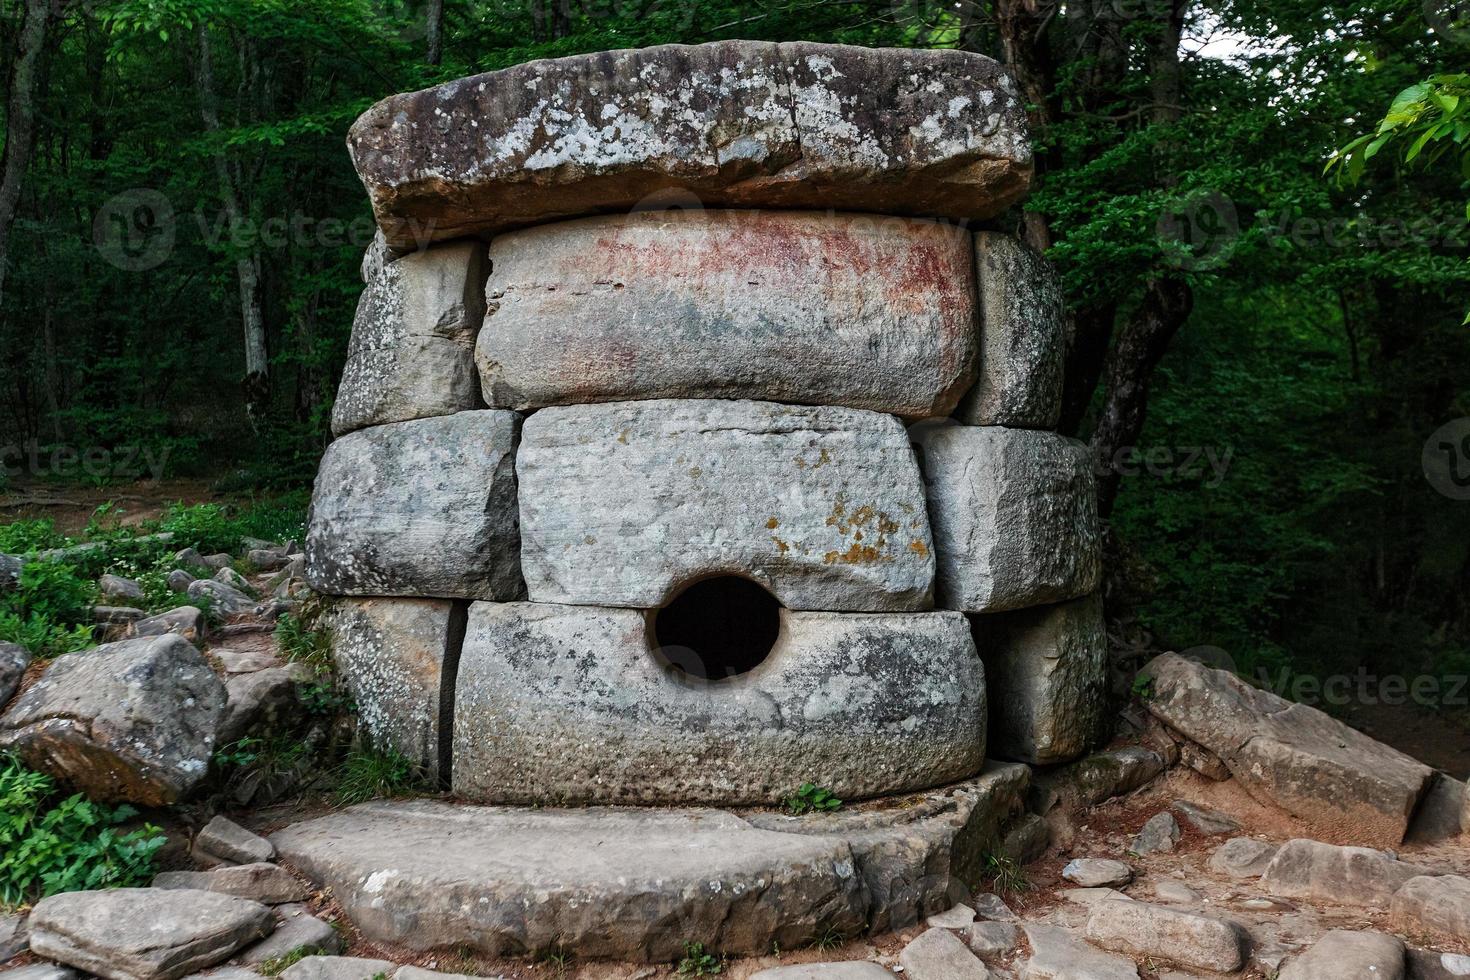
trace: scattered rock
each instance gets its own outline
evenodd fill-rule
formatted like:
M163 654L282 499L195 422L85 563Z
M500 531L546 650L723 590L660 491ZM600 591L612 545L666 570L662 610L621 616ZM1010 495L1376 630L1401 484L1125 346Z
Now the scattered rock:
M152 887L171 890L186 889L206 891L246 898L269 905L304 901L310 894L310 889L279 865L263 862L227 867L204 872L186 871L172 871L160 873L154 879Z
M1227 921L1142 902L1108 903L1107 908L1095 908L1087 921L1086 938L1095 944L1112 951L1125 953L1136 959L1162 960L1186 967L1224 973L1233 972L1244 965L1246 940L1240 928Z
M1186 800L1175 800L1172 806L1194 829L1203 834L1213 836L1236 832L1241 829L1241 824L1233 818L1225 814L1202 807Z
M17 644L0 641L0 709L3 709L18 687L31 661L29 651Z
M315 483L307 541L306 577L314 589L330 595L393 595L508 600L522 596L516 474L520 416L506 411L465 411L453 415L373 426L341 437L327 448Z
M974 236L981 318L981 347L978 380L955 416L966 425L1053 429L1060 415L1067 323L1061 282L1053 266L1040 254L1009 234L980 230Z
M216 816L196 835L194 843L197 848L221 860L246 865L272 861L275 856L274 846L267 840L222 816Z
M1100 740L1104 729L1107 703L1107 648L1100 592L1080 599L1022 610L971 617L977 645L984 653L991 694L991 755L1036 764L1052 764L1070 761L1084 754Z
M383 960L329 956L307 956L280 974L282 980L371 980L380 975L392 976L397 971L397 964Z
M217 571L213 577L213 581L229 586L246 595L253 597L255 593L254 589L246 578L232 567L225 567Z
M542 409L528 419L516 462L523 530L522 561L530 598L536 602L633 607L658 607L688 581L731 567L760 583L791 610L890 612L931 608L935 561L920 476L908 434L895 417L846 408L794 406L755 401L655 400Z
M109 573L101 575L97 584L100 595L114 605L125 605L144 602L145 594L141 585L134 580Z
M197 645L205 636L205 619L201 610L195 605L185 605L154 616L137 621L129 627L129 635L133 637L161 636L171 634L177 635L189 642Z
M1437 877L1418 877L1410 879L1393 896L1391 902L1391 924L1396 931L1413 936L1428 936L1442 941L1460 944L1470 943L1470 878L1454 875Z
M1129 896L1113 888L1105 887L1081 887L1060 890L1056 893L1064 900L1082 906L1090 906L1100 902L1113 900L1132 901Z
M203 567L208 569L213 572L217 572L223 569L232 567L234 562L234 556L228 553L221 552L206 556L201 559Z
M298 707L298 685L309 679L307 669L302 665L292 664L229 677L225 684L227 703L218 730L218 744L229 744L259 727L275 728L295 713Z
M1063 928L1037 923L1026 923L1022 927L1033 952L1021 975L1027 980L1139 980L1137 968L1131 960L1102 951Z
M1069 862L1062 871L1062 877L1086 888L1103 888L1124 885L1132 880L1134 874L1128 865L1115 860L1095 858L1079 858Z
M965 929L975 922L976 918L975 910L964 904L959 904L944 912L928 916L925 921L926 925L932 928L957 929Z
M280 551L253 549L247 552L246 559L249 564L259 572L266 573L278 571L288 565L290 561L289 557Z
M1256 878L1264 873L1279 849L1278 846L1244 837L1229 840L1219 847L1211 857L1210 868L1218 872L1237 878Z
M1073 599L1093 593L1101 578L1101 532L1096 509L1095 481L1089 452L1083 444L1054 433L998 427L957 426L946 420L915 427L912 433L924 473L937 558L936 587L938 605L970 613L993 613ZM1093 661L1096 652L1089 639L1076 644L1065 659L1068 673ZM1092 671L1082 670L1092 685Z
M265 906L241 898L200 891L127 888L101 891L65 893L41 900L31 913L31 948L38 955L115 980L174 980L228 959L238 949L271 933L275 919Z
M206 563L204 558L196 548L190 546L175 553L172 560L176 567L188 569L204 569L209 567Z
M72 970L51 964L35 964L10 970L5 973L6 980L77 980L78 974Z
M1401 980L1405 975L1405 946L1398 938L1381 933L1334 930L1326 933L1307 951L1290 959L1279 972L1279 980L1322 980L1327 977L1368 978L1375 980Z
M272 935L246 950L240 957L240 961L248 965L261 964L303 950L326 955L341 953L344 947L342 936L331 924L313 916L303 910L286 916L284 921Z
M1071 798L1075 804L1084 807L1098 804L1108 799L1128 794L1151 782L1165 771L1163 760L1157 753L1137 745L1092 754L1048 778L1060 793Z
M1429 767L1305 705L1291 703L1267 691L1256 689L1228 671L1212 669L1172 653L1154 659L1141 673L1153 682L1147 708L1172 728L1218 755L1245 789L1258 799L1281 807L1325 837L1394 847L1403 840L1410 820L1434 773Z
M94 622L100 625L126 626L146 618L146 612L141 609L130 607L97 605L93 607L91 611Z
M703 209L635 212L540 225L498 236L491 243L490 311L478 341L477 357L486 402L494 408L526 409L577 403L676 398L748 399L864 409L910 417L948 416L974 379L976 343L974 267L970 238L941 223L913 218L879 219L868 213Z
M13 590L18 586L20 577L24 564L23 559L15 556L0 554L0 593Z
M1442 773L1436 772L1434 780L1414 816L1406 837L1407 842L1424 844L1457 839L1467 830L1462 825L1467 803L1466 783Z
M224 649L212 649L208 655L217 661L226 674L238 674L251 673L275 666L280 666L280 661L272 654L262 651L235 651Z
M0 965L29 948L29 935L26 916L18 913L13 915L0 915Z
M180 801L205 775L215 746L216 731L224 712L225 688L197 649L177 636L125 640L59 658L0 718L0 749L14 750L29 767L52 775L99 801L164 806Z
M1173 904L1195 904L1201 899L1200 893L1182 882L1169 878L1163 878L1153 882L1153 891L1156 898L1166 903Z
M1134 838L1129 848L1136 855L1173 852L1183 833L1173 815L1167 812L1161 812L1150 818Z
M1387 908L1395 893L1412 878L1431 874L1430 869L1397 860L1384 852L1368 848L1338 846L1298 838L1283 845L1271 861L1261 880L1261 886L1269 895L1339 904Z
M1043 818L1034 814L1028 813L1022 815L1007 832L999 847L998 852L1001 856L1023 866L1041 858L1049 845L1051 831L1049 826Z
M973 903L977 916L982 919L1005 922L1018 922L1018 917L1000 897L991 893L984 893L974 896Z
M223 616L234 616L251 613L256 604L253 598L228 584L210 579L200 579L189 584L186 591L187 596L192 599L204 599L208 601L212 610Z
M989 961L1006 956L1016 948L1020 940L1020 930L1016 924L1010 922L989 921L973 923L965 932L965 939L970 949L984 960Z
M197 580L196 576L186 571L179 569L175 569L168 574L166 581L168 588L174 593L184 593L190 584Z
M762 970L751 975L749 980L893 980L893 974L879 964L868 962L841 962L837 963L819 963L791 965Z
M1407 974L1410 980L1458 980L1458 978L1470 977L1470 956L1409 947L1407 951Z
M989 980L989 971L968 947L949 930L941 928L931 928L909 943L900 953L899 960L906 976L915 980Z
M349 130L349 149L389 246L404 249L592 213L647 210L651 201L696 202L700 208L826 209L979 219L1000 213L1027 190L1032 166L1022 99L999 65L984 56L956 50L879 49L801 42L722 41L692 46L671 45L540 60L383 100L363 114Z

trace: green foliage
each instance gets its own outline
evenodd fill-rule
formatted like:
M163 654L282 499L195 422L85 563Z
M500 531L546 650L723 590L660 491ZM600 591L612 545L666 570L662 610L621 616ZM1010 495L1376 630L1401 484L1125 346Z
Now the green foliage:
M110 809L94 804L79 794L61 799L51 778L27 769L11 756L0 756L0 905L15 906L60 892L143 885L153 877L155 856L167 840L153 825L125 831L122 827L137 814L127 806Z
M80 578L74 566L60 562L32 560L23 565L17 589L0 594L0 640L21 645L37 657L50 658L85 649L93 644L90 610L97 597L95 583Z
M1438 74L1404 89L1395 96L1375 132L1360 136L1333 154L1326 166L1326 172L1337 171L1342 179L1355 183L1361 180L1368 162L1380 151L1391 146L1400 147L1402 163L1432 166L1447 154L1457 157L1456 168L1464 179L1470 179L1470 74Z
M292 966L310 956L327 955L325 950L314 946L303 946L282 955L268 959L259 964L257 968L263 976L276 977Z
M1019 894L1029 890L1030 882L1026 870L1009 857L992 853L985 856L983 874L997 893L1003 896Z
M1133 697L1146 702L1151 700L1155 697L1154 678L1145 672L1139 672L1134 678L1131 687L1131 693Z
M830 812L839 809L843 802L829 791L809 782L802 785L797 791L786 798L784 805L788 813L797 816L817 812Z
M305 528L305 515L308 497L303 491L260 502L244 508L212 503L188 505L177 503L172 505L158 524L160 530L173 532L177 548L192 546L204 554L239 552L242 537L254 537L273 541L302 540Z
M319 675L327 673L332 669L331 638L328 629L310 626L305 615L287 612L278 619L275 632L276 643L281 655L291 662L304 663Z
M0 553L15 555L24 555L31 552L61 547L68 543L66 538L57 532L53 521L46 519L16 521L8 524L0 524Z
M685 956L678 962L677 973L681 976L711 976L721 974L724 964L723 960L707 952L703 944L696 942L688 942L684 944Z
M349 753L338 773L335 796L338 803L347 806L380 798L392 798L413 795L428 789L427 777L413 762L392 749L378 750L358 744Z

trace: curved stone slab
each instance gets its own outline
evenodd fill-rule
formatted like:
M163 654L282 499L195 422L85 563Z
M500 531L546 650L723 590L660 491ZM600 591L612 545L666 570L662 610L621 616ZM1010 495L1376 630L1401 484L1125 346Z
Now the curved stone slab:
M370 280L359 301L332 419L332 432L338 436L368 426L450 414L482 407L478 377L473 364L473 347L484 315L485 247L477 242L458 242L411 253L381 266Z
M715 682L689 680L654 657L644 614L635 610L525 603L476 603L471 609L456 690L453 787L464 798L497 803L777 804L812 779L844 799L917 790L970 777L985 761L985 675L963 617L954 613L888 614L783 613L779 639L764 663L749 672Z
M514 458L521 420L515 412L471 411L443 417L388 424L354 432L332 443L324 455L314 487L306 545L306 578L313 589L331 595L419 596L448 598L513 599L522 596Z
M869 214L721 210L623 215L554 223L499 236L492 242L489 312L476 349L482 384L491 407L523 409L550 405L660 398L742 398L859 408L917 417L949 414L974 378L976 339L975 296L969 233L948 224Z
M741 401L655 400L545 409L528 418L516 464L520 487L523 566L530 598L539 602L648 608L662 604L683 582L727 571L757 580L790 609L873 612L922 610L931 606L934 562L920 476L904 428L893 417L857 410Z
M929 508L938 560L936 587L939 606L974 613L999 612L1079 598L1097 589L1101 579L1101 531L1090 455L1083 444L1054 433L998 427L972 427L937 422L916 427L914 432L929 494Z
M572 950L579 958L668 963L684 955L684 942L698 942L722 954L753 954L804 946L827 934L855 935L862 930L867 897L847 844L839 840L757 830L734 814L715 810L540 810L463 806L421 801L367 804L287 828L271 838L284 860L327 887L367 937L417 950L469 947L492 957Z
M636 206L658 192L679 189L708 207L836 208L978 220L998 214L1026 192L1033 168L1022 100L998 63L981 55L953 50L875 49L803 42L780 43L733 40L695 46L671 45L536 61L385 99L367 111L350 129L348 146L389 244L400 247Z

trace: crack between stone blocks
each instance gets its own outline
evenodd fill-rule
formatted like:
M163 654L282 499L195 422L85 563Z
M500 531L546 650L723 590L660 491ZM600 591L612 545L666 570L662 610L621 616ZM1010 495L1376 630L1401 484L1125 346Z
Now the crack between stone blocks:
M458 669L467 631L469 600L460 599L452 601L448 617L439 685L437 761L438 765L438 780L442 789L449 790L452 784L454 727Z

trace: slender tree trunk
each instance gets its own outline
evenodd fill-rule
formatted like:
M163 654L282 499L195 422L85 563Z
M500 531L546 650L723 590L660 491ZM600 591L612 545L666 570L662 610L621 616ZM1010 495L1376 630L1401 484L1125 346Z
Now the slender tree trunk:
M426 13L427 41L426 62L431 65L440 65L442 60L442 39L444 16L444 0L428 0Z
M3 303L8 254L9 236L18 210L22 181L28 168L35 141L35 121L46 36L54 14L53 0L26 0L25 11L9 81L7 108L6 140L3 155L3 169L0 173L0 303Z
M258 425L264 418L269 402L270 387L269 364L262 300L260 260L257 251L237 259L238 291L242 317L245 360L244 394L246 409L252 425ZM193 63L195 82L203 121L207 132L218 133L221 127L214 91L215 86L208 28L201 22L196 27L197 55ZM244 212L239 181L222 149L214 155L213 161L229 226L236 227Z

